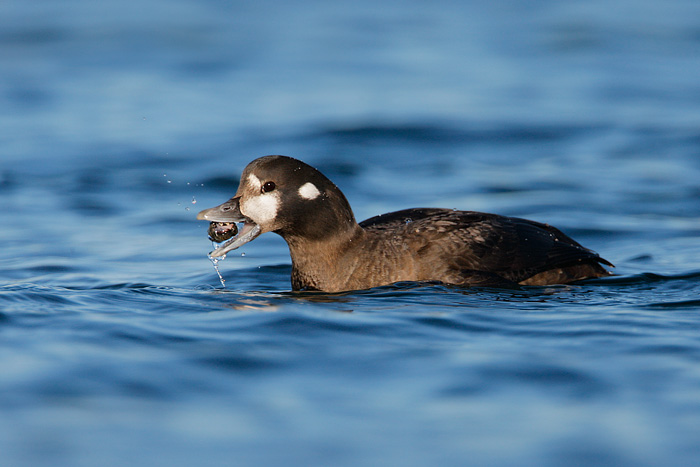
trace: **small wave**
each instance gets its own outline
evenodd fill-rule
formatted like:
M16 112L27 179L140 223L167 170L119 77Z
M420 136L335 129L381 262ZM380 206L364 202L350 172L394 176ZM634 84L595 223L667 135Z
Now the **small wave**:
M685 300L664 302L652 303L644 305L645 307L655 309L673 309L696 308L700 308L700 300L696 299L691 300Z
M409 123L392 125L384 124L367 124L354 126L334 127L323 128L306 136L308 139L329 138L346 142L359 142L368 141L374 143L378 141L401 141L411 143L435 143L440 144L452 142L480 142L517 143L539 141L552 141L566 139L587 132L600 130L601 126L591 125L525 125L500 122L478 128L472 123L457 126L453 124L427 123Z
M700 271L692 271L684 273L667 275L649 272L646 272L632 275L620 276L613 276L595 279L591 279L584 281L589 284L621 285L619 286L642 284L649 284L666 282L671 281L692 281L690 282L700 281Z

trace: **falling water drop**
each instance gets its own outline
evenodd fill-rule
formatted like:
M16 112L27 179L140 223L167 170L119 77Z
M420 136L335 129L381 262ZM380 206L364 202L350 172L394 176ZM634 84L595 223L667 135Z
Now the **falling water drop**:
M221 284L224 289L225 287L225 280L219 270L218 266L218 262L221 260L225 259L225 255L219 258L218 258L210 256L209 257L218 276Z

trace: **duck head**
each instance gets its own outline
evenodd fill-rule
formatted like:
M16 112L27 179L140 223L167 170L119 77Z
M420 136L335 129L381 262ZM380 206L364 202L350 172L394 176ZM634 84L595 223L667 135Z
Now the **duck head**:
M310 241L321 240L346 229L352 229L356 222L348 201L340 190L318 170L298 160L284 156L266 156L257 159L248 164L242 173L238 188L234 197L222 204L199 212L196 219L227 223L244 223L237 235L211 252L210 256L219 257L246 244L265 232L277 232L288 242L297 240Z

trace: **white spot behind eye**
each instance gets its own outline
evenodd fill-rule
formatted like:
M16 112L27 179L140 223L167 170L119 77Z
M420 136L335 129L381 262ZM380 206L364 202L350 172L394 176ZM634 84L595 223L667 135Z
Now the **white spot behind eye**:
M307 182L299 188L298 193L301 197L305 199L310 200L317 198L320 194L320 192L316 186L312 182Z

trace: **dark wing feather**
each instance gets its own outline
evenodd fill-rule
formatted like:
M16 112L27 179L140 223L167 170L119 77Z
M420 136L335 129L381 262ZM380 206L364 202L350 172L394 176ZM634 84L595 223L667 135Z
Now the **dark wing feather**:
M520 282L544 271L583 264L611 264L550 225L523 219L476 212L428 208L419 208L399 211L376 216L360 223L362 227L371 231L384 231L414 237L419 252L426 255L427 260L435 260L439 258L447 262L451 271L462 271L465 275L480 272L497 275L513 282Z
M453 211L437 208L412 208L383 214L369 218L359 223L362 228L369 230L393 230L401 227L414 221L422 220Z
M549 261L565 264L579 261L582 259L594 259L599 262L609 266L613 266L610 262L602 258L595 252L584 247L558 229L550 225L524 219L511 217L510 220L515 224L519 234L526 237L529 235L542 236L545 244L550 246L547 256ZM547 236L552 242L547 242Z
M580 264L603 263L612 266L609 262L599 257L597 253L584 247L557 229L549 225L518 218L501 218L492 220L496 224L500 224L510 231L518 246L513 254L511 266L501 274L512 280L519 282L542 272L556 268L566 268Z

